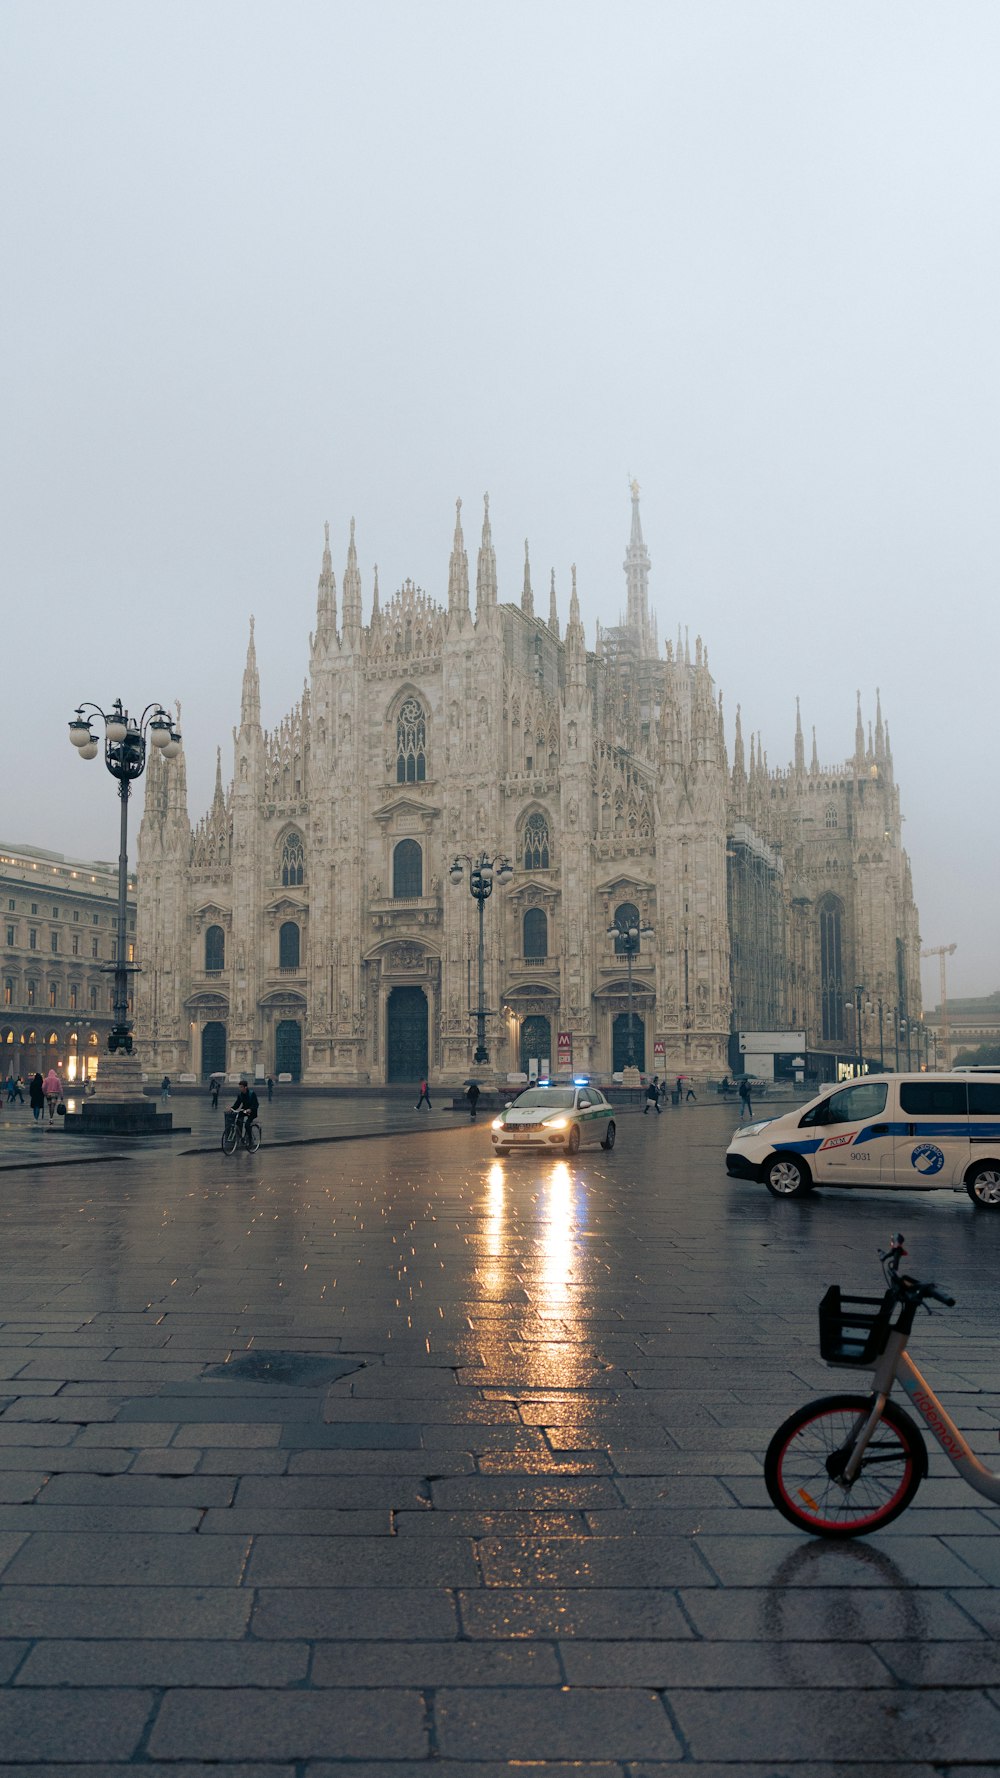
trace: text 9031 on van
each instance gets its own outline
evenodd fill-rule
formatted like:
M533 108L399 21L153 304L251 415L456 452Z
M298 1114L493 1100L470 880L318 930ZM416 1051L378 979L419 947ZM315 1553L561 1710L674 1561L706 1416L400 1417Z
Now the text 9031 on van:
M1000 1069L992 1076L970 1073L878 1075L826 1090L812 1101L777 1118L741 1126L734 1133L725 1158L729 1175L761 1181L775 1197L797 1197L824 1186L967 1191L976 1207L1000 1210Z

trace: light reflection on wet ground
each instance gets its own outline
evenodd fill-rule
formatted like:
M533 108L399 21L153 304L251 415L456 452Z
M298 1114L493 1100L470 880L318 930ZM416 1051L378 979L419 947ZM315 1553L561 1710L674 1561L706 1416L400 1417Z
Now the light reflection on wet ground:
M914 1352L978 1451L997 1452L995 1293L1000 1221L947 1194L820 1195L789 1205L726 1178L721 1161L732 1113L701 1106L650 1121L625 1114L611 1155L494 1160L485 1128L237 1156L146 1153L137 1162L5 1175L0 1215L0 1745L22 1761L264 1761L275 1775L314 1760L428 1762L445 1768L513 1762L681 1762L715 1772L928 1771L944 1762L1000 1761L996 1511L978 1500L937 1457L911 1511L864 1545L836 1547L803 1540L765 1502L760 1456L789 1408L853 1382L818 1362L815 1305L829 1281L876 1292L875 1248L902 1225L915 1266L952 1286L960 1308L920 1323ZM73 1729L52 1704L68 1686Z

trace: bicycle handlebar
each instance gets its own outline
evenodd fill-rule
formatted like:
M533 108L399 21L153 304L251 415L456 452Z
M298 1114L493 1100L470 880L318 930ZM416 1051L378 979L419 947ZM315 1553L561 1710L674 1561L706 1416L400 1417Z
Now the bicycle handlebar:
M901 1258L906 1256L902 1233L891 1236L887 1252L879 1255L890 1288L896 1288L904 1297L921 1302L930 1298L950 1307L955 1305L955 1299L932 1283L925 1283L908 1276L899 1277L899 1266Z

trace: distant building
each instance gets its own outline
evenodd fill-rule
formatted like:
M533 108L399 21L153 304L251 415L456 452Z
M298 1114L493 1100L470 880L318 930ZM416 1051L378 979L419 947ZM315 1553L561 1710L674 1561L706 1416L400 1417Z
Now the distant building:
M947 999L947 1036L942 1008L938 1006L927 1013L925 1022L935 1039L939 1069L950 1067L960 1052L975 1050L981 1045L1000 1045L1000 989L989 995L962 999Z
M499 1073L561 1064L606 1074L623 1066L629 1047L629 971L615 918L646 928L631 968L636 1061L648 1072L720 1075L733 1065L733 1035L741 1029L806 1029L808 1067L824 1076L892 1057L894 1033L919 1013L919 937L889 740L879 708L866 738L859 701L853 754L834 767L806 760L800 720L788 770L772 771L753 737L747 761L739 713L730 770L720 700L702 643L680 634L661 651L648 599L649 563L634 484L621 623L597 629L595 650L587 652L574 573L564 634L552 574L547 617L536 611L527 548L519 602L501 602L487 502L479 548L474 613L459 510L443 604L407 580L383 608L376 577L367 623L352 521L340 610L327 532L304 697L273 732L263 730L252 618L230 783L218 759L213 804L194 827L188 815L184 758L150 757L139 843L137 1034L144 1066L153 1074L253 1069L319 1083L463 1081L473 1060L477 949L476 902L447 878L454 855L503 850L516 874L484 909L490 1060Z
M117 945L118 871L112 864L78 860L38 848L1 846L0 851L0 917L2 921L2 1005L0 1009L0 1073L25 1076L53 1065L66 1081L94 1077L112 1025L113 969ZM130 881L128 913L131 951L135 929L135 880Z

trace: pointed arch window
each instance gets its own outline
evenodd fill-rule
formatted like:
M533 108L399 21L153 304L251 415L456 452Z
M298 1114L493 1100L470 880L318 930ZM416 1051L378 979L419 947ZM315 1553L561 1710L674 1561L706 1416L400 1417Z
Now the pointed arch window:
M279 929L279 969L297 969L300 965L300 928L296 922L284 922Z
M205 935L205 972L220 972L224 969L225 955L225 936L223 928L218 925L213 925L207 928Z
M630 950L634 956L642 946L638 937L630 944L625 935L628 929L640 929L642 924L638 907L631 903L624 903L616 907L614 914L614 924L619 929L614 940L614 950L616 955L626 955Z
M825 814L825 825L827 829L837 829L839 824L838 810L832 802L826 807Z
M423 708L416 698L407 698L400 709L396 726L396 773L397 783L424 782L426 777L426 723Z
M397 899L413 899L422 896L422 849L417 841L403 838L395 847L393 855L393 897Z
M524 833L524 869L529 870L548 870L550 865L550 845L548 821L544 814L537 812L529 816L525 824Z
M523 954L525 958L545 958L548 954L548 924L546 912L542 908L532 907L525 911L523 922Z
M821 1025L823 1039L830 1041L841 1041L844 1033L844 987L842 949L842 911L840 902L833 896L823 898L818 910L821 975Z
M301 885L304 880L304 844L299 832L291 831L285 837L282 848L281 871L281 879L283 886L292 887Z

